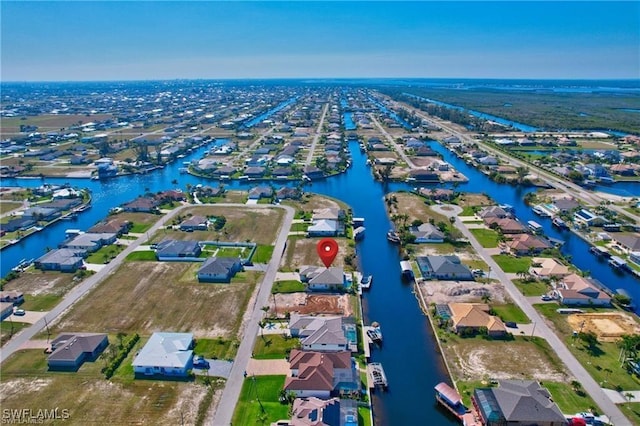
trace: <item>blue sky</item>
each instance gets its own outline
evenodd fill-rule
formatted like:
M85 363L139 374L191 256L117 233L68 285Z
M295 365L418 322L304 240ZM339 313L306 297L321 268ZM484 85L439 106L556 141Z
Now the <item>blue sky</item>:
M482 78L640 78L640 2L453 2L151 2L5 1L1 3L0 77L2 81L209 78L450 77Z

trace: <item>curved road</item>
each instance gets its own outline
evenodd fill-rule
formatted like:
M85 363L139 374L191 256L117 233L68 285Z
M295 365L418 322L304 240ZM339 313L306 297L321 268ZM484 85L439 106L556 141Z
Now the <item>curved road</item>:
M599 385L568 349L565 344L551 329L525 296L521 293L497 264L485 248L481 246L473 235L456 215L459 209L443 210L442 206L434 206L434 210L447 216L455 217L455 225L470 242L472 246L483 260L489 265L490 269L501 282L513 300L536 325L536 335L543 337L566 366L571 373L582 385L584 389L609 418L613 425L631 425L631 423L605 393Z

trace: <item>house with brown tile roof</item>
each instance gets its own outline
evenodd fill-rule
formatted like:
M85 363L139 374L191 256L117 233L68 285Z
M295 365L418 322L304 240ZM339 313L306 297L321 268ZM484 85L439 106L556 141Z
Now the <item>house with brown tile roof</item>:
M528 272L534 275L541 278L560 278L572 274L568 267L560 263L556 260L552 258L539 258L537 257L532 259L532 265Z
M303 351L294 348L289 357L291 375L285 379L284 391L292 392L298 397L314 397L326 399L341 392L347 392L358 391L360 387L360 380L355 361L351 356L351 352L347 351L323 353L325 352Z
M448 306L451 313L452 328L458 334L465 334L469 333L476 334L486 329L489 336L496 337L504 336L507 332L505 325L500 318L489 314L490 309L487 304L479 303L449 303Z
M132 225L130 221L120 218L116 217L111 220L100 222L88 229L87 233L111 233L115 234L119 236L128 232Z
M544 250L552 247L551 243L544 239L538 236L527 234L520 234L515 236L509 241L506 243L511 252L516 255L523 255L540 253Z
M595 284L588 279L574 273L563 278L556 289L561 303L565 305L585 305L608 306L611 304L611 297L606 293L598 289Z
M489 227L493 229L498 229L504 234L521 234L527 232L527 228L523 224L516 220L511 218L504 218L490 217L484 219L484 223Z

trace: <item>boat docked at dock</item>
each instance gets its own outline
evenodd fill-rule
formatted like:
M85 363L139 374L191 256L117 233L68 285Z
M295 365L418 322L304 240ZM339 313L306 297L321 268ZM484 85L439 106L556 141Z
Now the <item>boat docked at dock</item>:
M552 216L550 212L542 206L540 205L535 205L532 209L534 213L542 217L550 217Z
M559 217L554 217L552 221L552 224L559 229L568 229L568 226L564 220Z
M369 384L370 388L374 388L379 387L386 390L388 386L387 378L381 363L374 362L367 365L367 371L369 378Z
M629 266L625 260L617 256L611 256L608 262L610 266L611 266L616 270L625 271L629 271L630 267Z
M534 221L528 221L527 224L529 229L535 234L539 234L543 233L544 229L540 224Z
M387 233L387 240L395 244L400 244L401 242L400 235L399 237L398 233L393 230L389 230Z
M365 234L364 233L366 228L362 226L355 228L353 232L353 237L356 241L360 240L365 237L364 236Z
M372 276L370 275L366 275L362 276L359 282L360 288L364 290L368 290L371 286L372 282Z
M470 410L462 403L462 399L459 393L454 388L443 382L442 382L434 387L436 401L454 415L466 426L470 426L479 425Z
M596 246L592 246L589 250L591 253L599 257L607 258L611 257L611 255L604 247Z
M374 343L381 345L382 343L382 334L379 328L368 328L366 332L367 335L373 344Z

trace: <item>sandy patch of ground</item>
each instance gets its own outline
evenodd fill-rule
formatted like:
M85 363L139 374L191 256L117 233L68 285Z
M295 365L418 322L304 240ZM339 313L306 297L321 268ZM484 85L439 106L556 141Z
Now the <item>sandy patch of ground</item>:
M16 395L20 395L20 394L36 392L48 386L52 380L48 379L32 378L27 379L16 379L7 381L3 380L2 385L2 391L0 394L0 406L6 399Z
M192 424L196 421L199 404L205 396L207 388L204 386L194 385L183 388L176 399L176 402L169 411L167 417L173 419L180 418L184 418L185 424Z
M248 363L246 370L248 375L289 375L290 371L289 362L285 359L259 360L251 358Z
M410 159L416 167L427 167L431 165L437 161L439 161L439 158L435 157L417 157L413 156L408 158L410 158Z
M594 332L600 341L610 342L618 340L622 335L629 334L635 334L640 333L640 326L629 315L622 313L608 312L610 313L595 313L573 314L568 316L567 320L573 330L581 330L584 332Z
M452 367L460 377L466 380L491 379L534 379L540 381L547 381L562 382L567 380L567 374L554 366L542 352L538 351L534 345L528 342L475 342L471 344L456 344L451 348L455 355Z
M283 258L281 266L295 270L303 267L312 265L321 266L322 264L317 252L317 245L321 238L300 238L295 240L295 244L291 244L291 240L289 240L286 254ZM339 247L338 253L332 265L335 267L344 267L344 256L348 253L350 253L354 250L348 247L349 240L345 238L334 238Z
M275 297L277 308L277 313L282 316L288 312L297 312L301 314L332 314L345 316L349 316L353 315L348 295L310 294L299 292L298 293L280 294L276 294ZM272 311L275 308L272 297L269 302L269 306Z
M484 295L489 295L493 303L505 303L507 299L504 287L499 283L486 284L470 281L425 281L418 284L428 303L444 304L452 302L477 302L481 301Z

